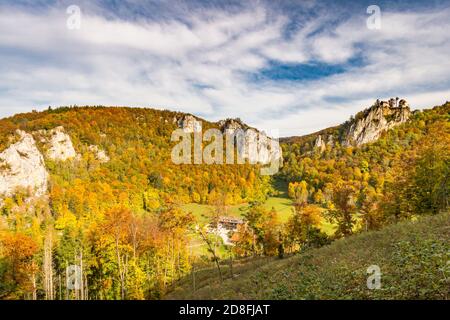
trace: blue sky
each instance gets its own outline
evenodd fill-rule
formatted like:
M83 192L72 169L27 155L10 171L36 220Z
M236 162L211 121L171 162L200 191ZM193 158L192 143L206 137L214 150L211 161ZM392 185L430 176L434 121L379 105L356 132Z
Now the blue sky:
M173 1L106 0L88 1L2 0L0 4L0 118L21 112L65 105L117 105L164 108L189 112L211 120L237 116L249 124L268 131L278 130L281 136L304 134L343 122L352 114L372 104L377 98L386 99L397 96L406 98L413 108L431 107L450 99L450 1L275 1ZM375 31L367 27L367 7L374 4L381 8L381 28ZM77 5L81 10L81 29L72 31L67 28L67 7Z

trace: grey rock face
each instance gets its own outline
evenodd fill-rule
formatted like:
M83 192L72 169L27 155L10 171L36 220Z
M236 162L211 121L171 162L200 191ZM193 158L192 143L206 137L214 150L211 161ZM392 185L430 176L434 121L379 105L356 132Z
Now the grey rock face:
M398 99L390 99L389 102L376 100L378 101L370 108L363 111L351 124L346 134L346 138L342 145L354 145L359 146L377 140L383 132L407 121L411 114L408 103L403 99L398 102Z
M47 190L49 176L45 166L43 157L37 147L34 139L32 135L20 130L16 131L19 136L19 140L1 153L0 154L0 196L11 196L19 189L25 189L31 191L31 195L36 196L42 196L46 194Z
M267 164L281 159L282 155L281 149L277 141L267 136L264 132L260 132L255 129L251 128L244 124L238 119L228 119L219 122L222 132L227 135L234 135L237 141L238 151L240 155L243 159L248 159L250 163L256 163Z

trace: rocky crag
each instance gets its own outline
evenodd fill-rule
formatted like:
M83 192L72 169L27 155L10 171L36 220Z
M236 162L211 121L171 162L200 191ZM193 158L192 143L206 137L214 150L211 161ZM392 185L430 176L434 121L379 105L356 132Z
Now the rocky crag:
M382 101L378 100L370 107L358 113L341 127L345 130L338 141L345 146L360 146L378 140L382 134L384 132L407 121L411 117L411 112L407 100L396 98L392 98L388 101ZM314 139L314 148L320 151L324 151L327 145L333 146L336 137L332 135L320 134Z
M242 145L239 145L239 141L238 137L236 142L242 159L247 160L251 163L259 163L266 164L272 161L281 159L281 149L277 141L269 137L263 132L261 132L254 128L252 128L244 123L239 119L230 119L218 121L215 125L225 135L235 135L239 132L243 134ZM182 117L173 117L173 123L177 124L178 128L183 129L184 132L189 133L198 133L202 132L202 121L199 119L191 115L183 115Z
M373 106L357 114L355 118L352 122L346 134L343 144L348 145L354 145L358 146L375 141L380 137L382 133L394 127L407 121L411 114L409 104L403 99L401 100L392 98L388 101L383 101L377 100Z
M45 145L47 150L45 155L50 159L56 161L64 161L78 157L73 145L70 136L65 132L64 127L60 126L55 128L50 130L40 130L34 133L38 137L39 141Z
M0 154L0 196L11 196L19 189L25 190L35 196L41 196L45 194L47 189L49 175L45 167L44 158L42 154L37 148L36 143L32 135L17 129L16 133L18 141L11 145Z
M2 198L13 196L18 191L24 191L31 198L36 198L46 195L49 181L49 174L45 165L45 159L56 161L65 161L76 160L80 158L79 154L75 150L71 138L65 131L64 127L60 126L50 130L41 130L30 133L21 130L17 130L14 136L11 137L11 145L0 154L0 205ZM93 153L95 157L100 163L107 163L110 159L105 151L94 145L90 145L87 149ZM37 141L41 144L39 149Z

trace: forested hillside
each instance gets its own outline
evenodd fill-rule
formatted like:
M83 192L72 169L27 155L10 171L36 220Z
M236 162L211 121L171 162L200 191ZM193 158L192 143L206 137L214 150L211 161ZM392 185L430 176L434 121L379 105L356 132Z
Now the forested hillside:
M113 187L115 192L119 190L129 193L130 201L140 203L141 199L132 199L135 194L147 188L149 199L156 188L162 199L169 193L172 202L183 202L214 203L224 189L227 193L229 203L238 203L264 197L268 184L257 176L255 167L247 165L215 166L192 165L186 166L173 164L170 158L171 150L175 143L170 141L172 132L178 127L175 120L184 114L153 109L89 107L72 107L18 115L14 117L1 120L0 135L0 152L8 145L10 137L18 129L30 132L62 126L71 138L76 150L81 156L81 161L71 162L47 163L52 174L56 179L63 178L65 183L77 180L88 191L96 190L97 196L101 196L99 184L105 183ZM88 149L90 145L100 146L108 154L111 161L103 165L93 159ZM202 120L204 130L218 125ZM104 203L109 203L109 199L99 199ZM68 192L73 195L78 192Z
M313 146L318 135L312 135L297 142L293 138L282 146L285 163L280 175L289 185L289 191L292 198L304 197L300 201L326 207L335 212L334 218L339 222L339 233L349 234L356 223L360 222L365 229L378 228L384 224L423 213L436 213L448 207L449 201L449 186L450 134L449 122L450 103L421 112L415 112L408 122L387 131L375 142L358 147L342 145L336 137L334 144L328 144L322 149ZM340 128L335 128L331 130L338 138ZM349 197L354 200L350 203L341 200ZM355 213L359 213L360 220L355 219Z
M187 234L193 218L180 211L179 205L191 202L213 204L219 201L230 204L262 200L271 189L269 178L260 176L258 167L249 165L174 165L169 157L174 143L170 141L172 131L178 127L174 119L183 115L178 113L148 109L89 107L72 107L18 115L0 121L1 152L18 138L14 134L17 129L30 133L62 126L71 139L79 157L65 161L44 158L50 175L48 190L49 202L45 197L28 201L34 190L20 190L12 196L3 199L1 221L2 257L0 271L0 296L4 298L87 298L104 299L119 298L136 299L157 297L164 291L164 287L190 270ZM66 288L66 267L83 263L83 291L76 296ZM88 146L96 146L104 150L110 160L105 162L96 158ZM203 120L203 129L218 125ZM37 139L39 150L46 147ZM6 165L2 170L9 171Z

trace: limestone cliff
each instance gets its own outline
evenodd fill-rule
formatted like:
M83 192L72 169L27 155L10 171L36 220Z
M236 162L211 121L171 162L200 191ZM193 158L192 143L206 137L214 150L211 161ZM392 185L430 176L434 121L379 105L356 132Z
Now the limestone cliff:
M44 159L37 147L34 139L32 135L20 130L17 130L18 141L11 145L0 154L0 196L11 196L18 190L28 190L32 196L41 196L46 194L49 176L45 167Z
M37 147L35 137L41 144L46 158L56 161L65 161L71 159L75 159L79 157L74 148L71 138L65 131L64 127L60 126L50 130L42 130L36 131L31 134L17 129L14 139L17 142L11 142L12 144L0 154L0 199L12 195L19 190L29 191L30 197L39 197L46 194L49 177L44 161L44 156ZM88 146L88 148L100 162L105 163L111 160L106 152L95 145Z
M46 149L46 155L49 159L57 161L65 161L69 159L73 159L77 157L77 154L74 148L70 137L65 131L64 127L60 126L50 130L40 130L34 133L38 135L39 141L45 145Z
M242 151L241 155L244 159L248 159L250 163L258 163L266 164L276 160L280 160L282 156L281 149L277 141L269 137L264 133L252 128L245 124L239 119L228 119L217 122L223 134L235 135L238 130L240 130L244 137L242 146L238 146L238 150Z
M314 148L316 148L320 150L322 153L326 148L326 144L322 138L322 135L319 135L316 139L314 143Z
M235 118L237 119L228 119L219 121L218 124L221 129L224 133L229 130L230 134L239 129L247 130L250 127L248 126L242 122L239 118Z
M359 146L377 140L383 132L405 122L409 119L411 112L408 104L405 100L401 100L397 99L391 99L388 101L381 101L377 100L373 106L357 114L354 119L350 121L348 128L344 136L343 145L352 145Z
M179 119L176 118L174 119L177 123L180 128L184 130L184 132L191 133L198 132L202 131L202 126L201 122L197 120L194 116L190 115L185 115Z
M243 134L242 144L240 147L241 155L243 159L247 159L251 163L260 163L265 164L269 163L273 160L281 159L281 149L276 141L267 136L264 132L260 132L256 129L250 127L244 123L239 119L227 119L217 122L216 124L222 132L224 134L234 135L240 129ZM202 122L192 115L184 115L180 117L174 117L172 122L176 124L187 133L198 133L202 131Z

